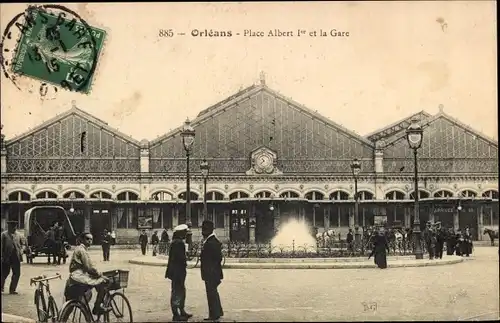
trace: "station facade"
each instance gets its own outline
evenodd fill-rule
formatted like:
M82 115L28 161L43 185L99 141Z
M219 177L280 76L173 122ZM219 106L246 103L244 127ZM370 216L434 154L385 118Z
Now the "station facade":
M2 134L1 151L1 208L3 229L7 219L18 220L21 230L24 226L24 212L35 205L59 205L67 209L76 232L91 231L97 239L104 228L116 231L118 243L137 243L139 231L167 228L191 221L196 239L203 217L203 179L199 165L205 158L210 166L207 188L208 218L215 222L217 235L223 239L257 242L269 242L281 224L291 218L302 219L320 231L332 229L344 237L349 228L368 226L385 222L410 227L413 221L413 153L406 140L405 131L412 118L418 118L424 130L422 145L418 152L420 212L421 226L427 221L441 221L444 227L462 228L468 226L474 229L476 239L487 239L483 234L484 227L498 230L499 207L498 200L498 143L445 113L442 107L435 116L422 111L366 136L358 135L268 87L262 78L261 83L249 87L201 112L191 124L197 132L190 159L192 215L186 220L186 157L180 134L182 126L152 141L139 141L124 134L76 106L20 136L6 140ZM354 179L350 166L355 157L361 162L361 171L358 177L359 214L354 214Z

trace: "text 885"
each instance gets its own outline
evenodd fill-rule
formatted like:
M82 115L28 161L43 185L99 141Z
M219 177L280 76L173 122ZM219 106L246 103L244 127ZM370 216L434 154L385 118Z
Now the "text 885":
M172 29L164 30L166 29L160 29L159 32L159 37L173 37L174 34Z

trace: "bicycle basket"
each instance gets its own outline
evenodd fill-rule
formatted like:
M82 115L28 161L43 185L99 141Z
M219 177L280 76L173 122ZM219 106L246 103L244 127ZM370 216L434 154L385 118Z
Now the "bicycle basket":
M102 272L103 276L109 278L111 283L109 288L112 290L125 288L129 285L128 284L129 271L123 270L111 270L113 271Z

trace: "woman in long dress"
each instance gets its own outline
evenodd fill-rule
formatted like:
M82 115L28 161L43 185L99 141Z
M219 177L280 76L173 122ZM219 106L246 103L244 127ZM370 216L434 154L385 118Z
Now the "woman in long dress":
M378 268L383 269L387 268L387 252L389 252L389 245L386 237L382 228L379 232L374 238L373 241L373 250L369 258L373 255L374 255L374 261Z

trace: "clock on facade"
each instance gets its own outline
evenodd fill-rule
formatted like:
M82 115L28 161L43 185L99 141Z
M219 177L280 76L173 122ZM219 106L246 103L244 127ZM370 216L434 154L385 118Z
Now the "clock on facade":
M282 173L275 168L275 162L277 157L275 152L265 147L260 147L252 152L251 156L252 164L252 168L246 174L277 174Z

